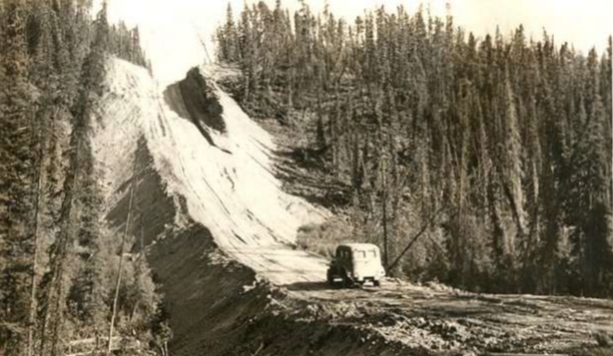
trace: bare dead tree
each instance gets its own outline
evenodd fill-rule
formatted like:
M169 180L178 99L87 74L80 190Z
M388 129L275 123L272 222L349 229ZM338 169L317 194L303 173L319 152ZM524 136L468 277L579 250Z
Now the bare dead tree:
M398 264L402 258L411 248L414 244L428 229L432 225L433 225L440 213L444 210L445 206L440 207L422 227L419 232L412 237L406 247L402 251L390 265L386 265L387 271L393 270Z
M137 157L135 152L133 164L132 177L132 181L130 185L130 193L129 200L127 217L122 236L122 239L120 249L120 257L118 271L116 280L115 291L113 302L111 319L109 328L109 332L107 352L107 356L111 356L112 348L113 334L114 324L117 312L117 307L122 275L124 256L124 251L126 239L129 232L131 220L132 210L136 179L136 171Z

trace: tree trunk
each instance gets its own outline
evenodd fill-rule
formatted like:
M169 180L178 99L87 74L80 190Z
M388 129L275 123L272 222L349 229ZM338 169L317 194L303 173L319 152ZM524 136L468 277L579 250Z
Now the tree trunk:
M113 302L111 319L109 329L107 355L110 356L112 351L112 341L115 318L116 318L118 300L121 283L124 255L124 250L126 238L129 231L131 219L136 177L136 165L137 161L136 150L133 164L132 179L130 187L130 192L127 217L122 237L120 252L119 268L116 281L115 292Z
M36 180L34 210L32 235L34 248L32 260L33 260L31 282L30 307L28 321L28 330L27 353L28 356L33 356L33 343L34 327L37 305L36 301L37 281L38 249L38 235L40 207L41 191L43 183L42 181L44 176L43 172L44 168L45 154L45 138L43 134L43 129L41 124L38 140L39 142L37 175Z
M71 149L70 166L64 184L65 195L60 212L60 229L58 237L52 252L51 265L49 288L47 292L47 309L44 314L42 326L40 355L45 356L46 330L46 326L50 313L49 309L55 299L57 299L53 312L56 314L52 321L53 323L53 332L57 334L59 326L57 324L61 322L61 307L62 281L64 264L68 243L70 240L71 220L73 204L78 187L78 173L80 166L79 155L83 133L83 128L79 126L75 127L71 141ZM58 335L53 334L52 355L56 354L55 350L57 343Z
M383 217L383 230L384 250L384 265L386 269L387 270L389 266L389 255L388 242L387 219L387 191L384 187L382 203L383 205L382 209L383 209L382 213Z

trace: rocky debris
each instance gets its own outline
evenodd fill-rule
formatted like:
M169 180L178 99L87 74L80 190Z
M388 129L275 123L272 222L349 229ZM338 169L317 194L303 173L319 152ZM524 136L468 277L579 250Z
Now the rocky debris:
M599 346L613 348L613 338L609 335L603 332L599 332L599 333L594 334L594 338L598 344Z
M493 353L538 354L576 354L568 350L592 350L595 346L608 347L613 330L613 302L590 301L589 308L579 306L588 302L580 298L543 297L524 295L480 295L461 291L438 284L427 286L414 285L401 281L394 283L388 282L380 289L363 289L290 291L288 300L294 300L293 309L302 310L298 314L305 320L325 320L332 324L352 325L361 328L365 332L380 335L389 342L394 341L422 350L428 350L426 354L481 355L485 352ZM589 330L602 330L593 333Z

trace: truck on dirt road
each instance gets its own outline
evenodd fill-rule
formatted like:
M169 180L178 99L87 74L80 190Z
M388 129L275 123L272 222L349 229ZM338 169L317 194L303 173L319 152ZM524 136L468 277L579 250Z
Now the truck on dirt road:
M349 287L357 284L361 285L368 281L372 282L376 286L380 286L381 280L385 275L385 270L381 262L381 256L379 248L375 244L359 243L349 243L339 245L327 271L327 281L331 286L335 286Z

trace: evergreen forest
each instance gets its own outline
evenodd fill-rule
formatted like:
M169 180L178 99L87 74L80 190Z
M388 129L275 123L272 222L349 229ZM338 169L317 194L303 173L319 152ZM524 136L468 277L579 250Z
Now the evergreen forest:
M264 2L243 8L236 17L229 5L227 19L216 31L217 61L238 68L241 78L231 84L232 94L252 117L276 119L297 133L307 132L307 143L298 148L309 157L309 172L322 172L327 181L334 181L342 196L333 204L351 218L349 237L380 244L389 273L421 281L436 280L461 288L482 292L556 294L602 297L613 297L612 182L612 45L610 36L603 54L594 49L585 54L544 31L539 38L528 37L522 25L506 35L499 30L482 38L454 24L451 8L445 17L434 16L422 7L412 14L401 6L392 11L380 6L354 19L343 19L326 9L317 15L303 0L299 10L291 14L278 0L272 10Z

